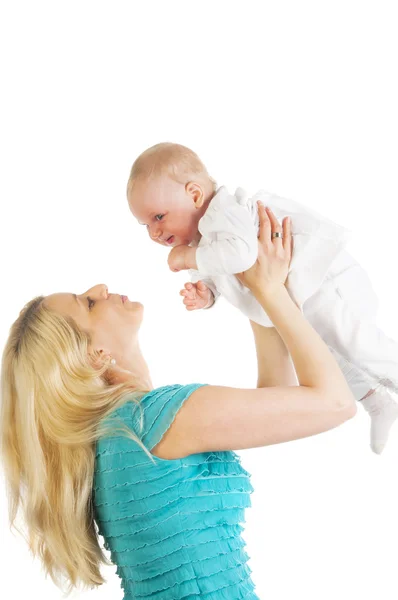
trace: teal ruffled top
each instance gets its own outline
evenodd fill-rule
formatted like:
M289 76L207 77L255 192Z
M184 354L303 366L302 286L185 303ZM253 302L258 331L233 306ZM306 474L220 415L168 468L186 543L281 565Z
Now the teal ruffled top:
M120 576L125 600L181 600L197 600L202 597L208 600L258 600L247 563L249 557L244 549L245 543L241 536L244 519L244 509L250 506L250 494L253 490L248 473L242 468L239 457L232 451L199 453L180 459L166 460L155 457L155 465L137 443L124 436L100 438L97 443L93 495L95 514L99 530ZM169 427L183 403L200 384L166 386L155 389L141 398L143 428L140 432L141 411L136 403L128 402L114 411L112 418L117 417L138 435L149 451L155 447Z

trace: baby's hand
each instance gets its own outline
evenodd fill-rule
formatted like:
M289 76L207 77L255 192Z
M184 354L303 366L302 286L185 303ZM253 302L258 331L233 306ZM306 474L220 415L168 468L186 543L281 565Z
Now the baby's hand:
M184 298L183 302L186 307L186 309L190 311L209 307L213 304L214 300L214 296L212 292L208 286L204 282L200 281L196 283L185 283L185 289L181 290L180 293Z
M182 270L186 270L188 267L186 263L187 253L191 247L184 245L180 245L173 248L170 252L168 258L168 264L171 271L176 272Z

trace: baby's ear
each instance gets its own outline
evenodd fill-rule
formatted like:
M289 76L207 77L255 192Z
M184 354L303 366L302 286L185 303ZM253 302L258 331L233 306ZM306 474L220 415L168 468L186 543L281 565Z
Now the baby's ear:
M204 192L200 185L194 182L188 182L185 187L186 192L190 195L195 205L195 208L202 208L204 201Z

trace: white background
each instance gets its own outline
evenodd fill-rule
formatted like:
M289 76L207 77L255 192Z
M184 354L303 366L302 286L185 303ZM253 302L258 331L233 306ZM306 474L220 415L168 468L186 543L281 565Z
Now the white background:
M152 371L155 385L195 381L248 387L255 384L255 357L248 322L223 301L211 312L187 313L177 294L186 277L167 271L167 250L150 242L144 229L135 223L126 206L125 187L132 161L143 149L160 141L179 141L198 152L219 184L246 187L250 193L261 187L311 206L354 231L349 250L368 270L380 299L379 323L391 337L398 338L395 289L398 182L397 20L393 1L205 1L25 1L1 1L0 24L1 88L1 296L0 343L4 344L9 327L24 303L36 295L60 291L81 291L104 281L112 291L143 301L146 309L141 342ZM256 490L247 517L245 536L259 598L320 600L397 599L398 592L396 569L398 427L381 458L369 450L369 418L360 406L357 417L340 428L309 439L241 453ZM63 597L32 560L23 540L8 533L5 494L1 485L0 503L1 559L0 595L5 598L37 597L54 600ZM103 569L110 581L99 590L75 593L73 598L123 598L114 568Z

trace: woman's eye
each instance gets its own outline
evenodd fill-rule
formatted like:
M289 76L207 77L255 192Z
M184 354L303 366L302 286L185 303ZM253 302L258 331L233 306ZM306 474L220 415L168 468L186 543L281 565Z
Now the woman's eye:
M94 306L95 302L94 300L93 300L89 297L87 297L89 311Z
M155 216L155 218L157 221L161 221L163 219L164 215L163 214L159 214Z

